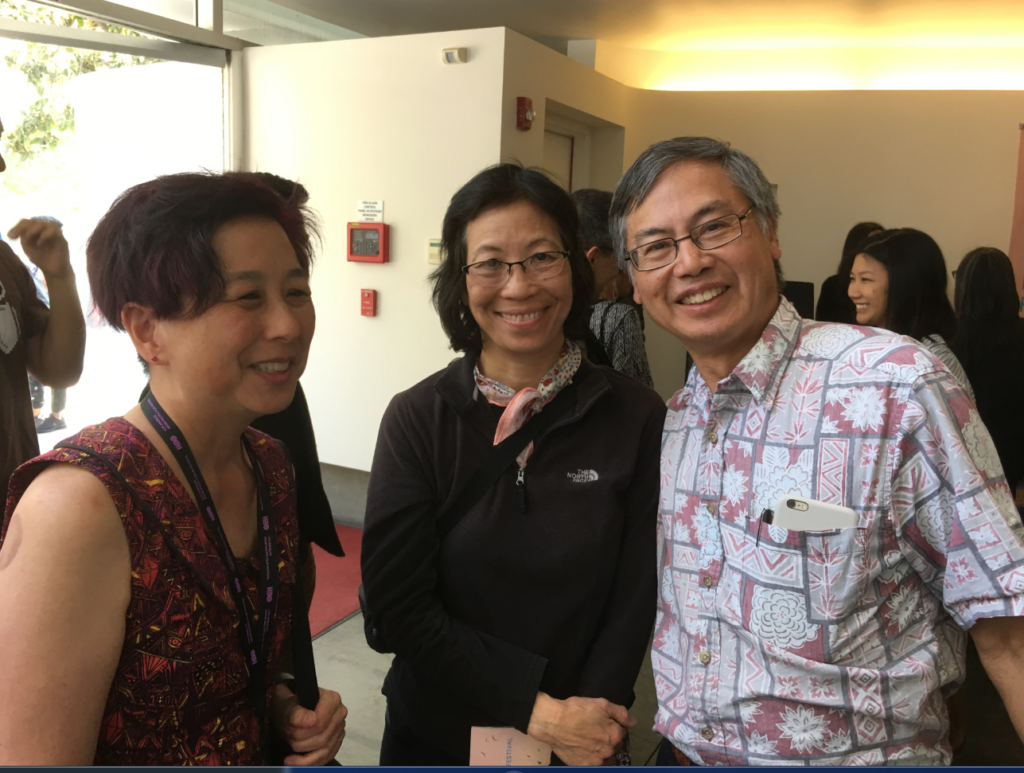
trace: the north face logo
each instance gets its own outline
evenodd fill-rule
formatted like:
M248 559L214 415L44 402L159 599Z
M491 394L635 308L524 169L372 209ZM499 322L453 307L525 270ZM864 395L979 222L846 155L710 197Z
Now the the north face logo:
M578 470L576 473L568 472L567 476L572 482L577 483L595 482L600 478L597 472L593 470Z

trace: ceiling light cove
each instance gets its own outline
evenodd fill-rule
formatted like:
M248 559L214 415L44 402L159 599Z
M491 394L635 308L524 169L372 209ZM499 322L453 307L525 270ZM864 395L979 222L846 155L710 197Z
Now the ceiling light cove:
M683 50L663 51L625 48L597 41L594 62L595 70L626 84L646 89L679 91L887 89L892 90L1024 90L1024 46L857 46Z

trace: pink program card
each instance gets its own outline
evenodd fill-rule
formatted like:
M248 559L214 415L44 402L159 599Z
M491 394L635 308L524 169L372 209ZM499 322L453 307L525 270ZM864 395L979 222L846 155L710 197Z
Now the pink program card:
M513 728L499 728L473 727L471 733L470 766L543 766L550 765L551 747L528 736Z

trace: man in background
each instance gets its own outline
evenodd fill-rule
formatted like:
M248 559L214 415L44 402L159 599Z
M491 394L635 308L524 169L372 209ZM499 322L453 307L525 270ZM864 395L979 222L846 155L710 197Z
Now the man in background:
M45 386L29 374L30 392L37 435L65 429L67 424L61 415L66 405L67 389L63 388L51 388L50 415L44 418L41 414L45 401ZM36 294L49 309L49 296L42 273L38 266L28 262L27 266L36 286Z
M592 333L600 344L606 359L604 363L649 387L653 386L638 309L627 303L617 302L616 285L625 272L620 271L613 247L609 226L609 212L612 196L610 192L593 189L581 189L571 194L579 219L579 243L592 267L595 280L595 296L592 301L589 323Z
M16 467L39 453L28 380L30 374L43 384L57 388L73 386L81 376L85 346L85 324L67 243L58 224L44 220L20 220L7 235L9 239L20 239L24 253L42 272L49 290L51 305L50 310L38 297L32 276L8 245L0 240L0 488L5 499L8 480ZM7 168L0 154L0 173ZM4 128L0 122L0 138Z

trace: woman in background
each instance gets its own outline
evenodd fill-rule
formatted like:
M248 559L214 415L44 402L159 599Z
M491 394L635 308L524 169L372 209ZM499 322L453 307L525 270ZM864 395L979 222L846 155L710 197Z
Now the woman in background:
M979 414L992 436L1011 491L1015 491L1024 476L1024 376L1024 320L1019 317L1020 303L1012 265L1006 254L995 248L980 248L967 253L956 271L954 300L959 329L951 346L974 389Z
M273 437L284 444L289 453L295 471L297 504L300 535L307 548L312 542L334 556L345 557L335 526L330 502L324 488L315 435L307 402L301 383L297 382L292 403L283 411L256 418L250 426ZM310 194L302 184L267 172L257 172L253 174L278 193L289 206L301 209L307 205ZM303 566L315 570L312 549L304 557ZM311 601L314 582L312 577L307 585L306 601Z
M941 249L929 235L916 229L904 228L881 231L864 244L852 262L848 294L855 307L857 324L882 328L916 339L947 367L973 400L974 392L962 366L946 342L953 340L957 330L956 316L947 295L948 273Z
M1024 320L1019 317L1020 303L1012 265L1006 254L995 248L978 248L966 254L955 273L954 303L958 319L958 330L952 346L974 388L979 415L992 437L1011 491L1015 492L1024 475L1024 403L1021 386L1024 382ZM973 640L968 640L965 683L954 697L964 726L964 744L954 753L953 766L1024 766L1024 747L1007 713L1002 700L981 663Z
M852 263L860 248L871 236L884 230L880 224L868 221L859 223L852 227L846 237L842 250L840 263L836 274L827 278L822 284L815 314L815 320L853 324L856 320L855 310L847 292Z

